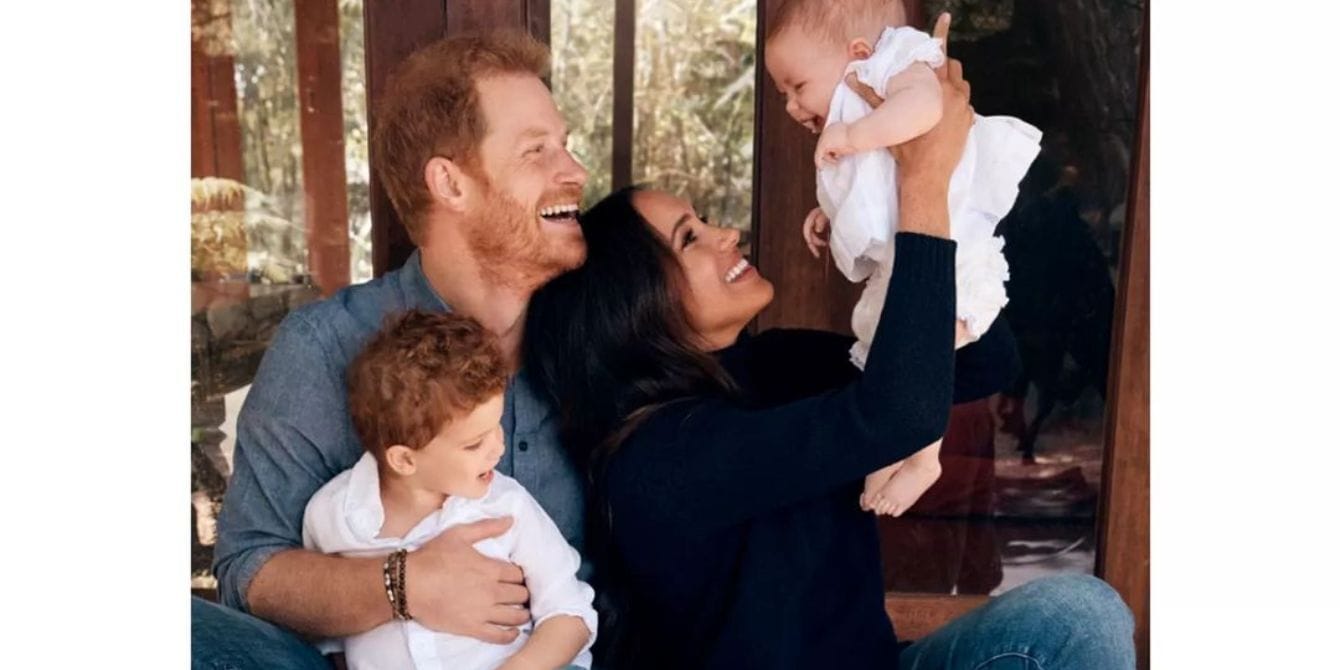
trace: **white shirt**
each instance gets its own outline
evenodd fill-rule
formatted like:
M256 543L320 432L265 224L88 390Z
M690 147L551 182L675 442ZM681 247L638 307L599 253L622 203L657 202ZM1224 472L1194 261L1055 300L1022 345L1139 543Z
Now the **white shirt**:
M1040 149L1041 131L1017 118L1002 116L976 117L961 159L951 178L949 193L951 236L958 244L956 256L957 312L975 338L985 333L1007 301L1004 285L1009 276L1001 239L993 236L996 224L1010 211L1018 194L1018 185ZM892 237L898 226L898 204L895 185L896 162L883 148L842 157L836 165L820 169L815 177L819 204L831 222L830 246L836 266L851 281L869 280L853 314L853 328L858 340L852 351L853 361L862 368L882 307L893 259ZM940 43L923 31L903 27L884 29L869 59L850 62L846 70L883 95L889 79L919 61L936 68L945 62ZM871 112L871 107L844 83L837 85L826 123L853 123Z
M521 634L511 644L497 645L462 636L432 631L413 621L392 621L364 633L341 639L350 669L493 670L521 648L535 626L556 615L580 616L592 634L572 664L589 668L592 660L589 650L597 631L597 616L593 606L593 589L576 576L581 559L533 497L515 480L495 471L488 493L478 500L449 495L443 506L421 521L403 538L378 538L384 519L376 459L366 452L354 466L338 475L319 490L307 504L303 522L303 546L310 550L352 557L381 557L401 548L413 550L453 526L489 518L512 516L515 522L504 535L480 541L473 546L484 555L518 564L524 572L533 622L522 627ZM341 640L327 640L317 645L324 651L339 650Z

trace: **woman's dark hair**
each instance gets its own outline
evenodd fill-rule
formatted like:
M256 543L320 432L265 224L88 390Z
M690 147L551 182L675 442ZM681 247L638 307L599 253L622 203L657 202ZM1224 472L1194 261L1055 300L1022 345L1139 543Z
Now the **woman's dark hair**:
M531 297L524 330L523 363L535 388L558 409L560 441L591 484L586 507L586 529L583 552L596 568L592 578L602 630L593 653L606 667L638 667L641 635L638 599L629 586L629 575L612 544L613 520L603 480L604 468L630 433L659 408L678 400L715 394L734 395L735 384L713 357L702 349L688 319L680 293L684 279L678 262L669 246L631 204L638 187L628 187L610 195L579 217L588 252L582 266L552 280Z
M632 205L632 197L640 188L633 185L610 194L580 217L588 255L583 265L556 278L533 295L528 308L523 347L524 365L533 383L560 411L560 436L566 448L592 481L629 433L654 410L676 400L713 394L731 394L735 386L713 356L705 352L690 324L680 293L684 278L671 248Z

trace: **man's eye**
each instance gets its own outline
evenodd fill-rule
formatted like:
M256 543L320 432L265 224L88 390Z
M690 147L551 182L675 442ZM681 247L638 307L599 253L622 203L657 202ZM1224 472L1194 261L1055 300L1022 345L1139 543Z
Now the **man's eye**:
M525 152L526 155L532 155L537 154L543 151L543 145L539 144L528 148Z

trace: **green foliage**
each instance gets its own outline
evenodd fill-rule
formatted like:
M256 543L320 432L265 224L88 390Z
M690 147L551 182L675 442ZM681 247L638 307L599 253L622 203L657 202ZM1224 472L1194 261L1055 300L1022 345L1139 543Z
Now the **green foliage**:
M231 0L231 45L235 60L235 75L246 184L260 194L265 211L300 227L304 222L300 122L297 95L297 68L293 0ZM351 252L351 279L355 282L371 278L371 236L365 74L363 40L363 0L340 0L341 75ZM285 256L280 261L302 268L306 265L305 239L289 250L252 249L253 254Z
M637 4L633 179L685 196L720 222L748 231L751 222L756 0L643 0ZM587 193L588 204L609 192L613 83L613 3L599 0L553 0L552 41L554 53L553 86L558 105L572 127L572 149L592 173Z

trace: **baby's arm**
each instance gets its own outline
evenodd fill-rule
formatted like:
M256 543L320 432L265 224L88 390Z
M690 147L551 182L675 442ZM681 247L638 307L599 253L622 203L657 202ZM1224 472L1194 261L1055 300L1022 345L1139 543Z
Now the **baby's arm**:
M934 71L925 63L918 62L888 80L884 100L866 116L850 124L838 122L828 125L821 134L816 147L815 157L816 167L835 162L841 156L898 145L924 134L938 123L942 114L941 87Z
M849 130L850 138L857 151L873 150L897 145L924 134L938 123L942 114L941 86L932 68L925 63L917 62L888 80L885 93L885 100L868 115L852 123Z

